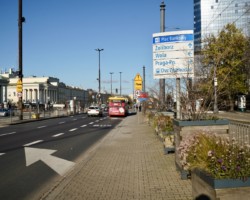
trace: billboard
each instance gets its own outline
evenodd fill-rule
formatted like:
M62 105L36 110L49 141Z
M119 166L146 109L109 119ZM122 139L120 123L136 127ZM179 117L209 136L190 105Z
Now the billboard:
M185 31L179 31L165 32L157 33L153 34L153 76L155 79L166 78L173 78L190 77L194 77L194 47L193 40L194 38L192 30L187 30Z

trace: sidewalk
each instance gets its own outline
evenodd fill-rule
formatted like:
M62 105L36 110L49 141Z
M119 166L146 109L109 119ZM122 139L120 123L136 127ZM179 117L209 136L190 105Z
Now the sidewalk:
M221 111L216 115L220 118L222 118L230 120L237 121L243 123L250 123L250 112L236 112L238 111L230 112Z
M68 176L63 178L51 191L44 195L42 199L47 200L66 200L70 199L83 200L133 200L183 200L192 199L191 194L191 180L181 180L179 173L177 173L174 162L174 154L164 155L163 144L159 140L154 133L153 128L145 123L141 112L136 115L128 116L99 143L97 147L88 153Z

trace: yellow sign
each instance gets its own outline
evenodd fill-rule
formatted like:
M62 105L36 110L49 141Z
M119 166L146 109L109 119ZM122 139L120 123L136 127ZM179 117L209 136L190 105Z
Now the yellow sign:
M142 78L138 72L134 79L134 90L142 90Z
M18 78L17 85L22 85L22 81L23 80L19 79Z
M21 93L23 89L23 87L21 79L20 78L17 82L16 91L19 93Z

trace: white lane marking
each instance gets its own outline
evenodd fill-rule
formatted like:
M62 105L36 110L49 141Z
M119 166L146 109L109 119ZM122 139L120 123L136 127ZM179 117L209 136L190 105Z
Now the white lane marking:
M36 128L38 128L39 129L47 127L45 126L41 126Z
M17 132L11 132L9 133L1 134L0 137L3 136L15 134Z
M81 118L83 119L88 118L86 116L84 117Z
M74 118L73 121L76 121L78 119Z
M93 125L93 127L100 127L98 126L100 125L97 124Z
M80 127L86 127L88 125L83 125Z
M60 122L57 124L62 124L66 122L64 121Z
M0 153L0 156L4 155L6 153Z
M103 124L105 125L101 125L101 127L111 127L113 125L109 124Z
M51 137L58 137L65 134L63 133L58 133L60 134L56 134Z
M44 141L42 140L38 140L24 145L22 146L30 146Z
M93 124L95 122L91 122L88 124Z
M75 128L68 131L72 132L76 130L78 129L76 128Z

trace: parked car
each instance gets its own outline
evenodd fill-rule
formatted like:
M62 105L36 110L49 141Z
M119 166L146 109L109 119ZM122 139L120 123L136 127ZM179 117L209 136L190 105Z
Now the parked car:
M108 112L108 106L106 104L102 104L101 106L102 110L106 112L107 110Z
M103 114L103 112L101 108L97 106L91 106L88 108L87 115L90 116L102 116Z
M5 116L3 117L7 116L11 116L10 115L14 116L14 111L10 109L0 108L0 116Z

